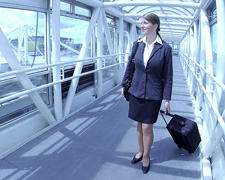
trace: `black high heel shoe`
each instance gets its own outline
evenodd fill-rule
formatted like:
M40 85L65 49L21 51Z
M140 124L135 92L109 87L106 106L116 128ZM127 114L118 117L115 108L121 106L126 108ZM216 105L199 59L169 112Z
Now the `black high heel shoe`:
M139 158L134 157L137 155L135 155L132 160L131 162L132 164L136 164L136 163L141 161L143 157L143 155Z
M142 165L142 170L144 174L147 174L150 168L150 157L149 160L149 165L146 167Z

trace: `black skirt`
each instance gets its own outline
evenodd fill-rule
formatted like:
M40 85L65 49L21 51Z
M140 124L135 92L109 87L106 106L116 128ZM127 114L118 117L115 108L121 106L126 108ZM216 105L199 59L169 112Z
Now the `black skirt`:
M157 120L158 116L162 101L152 100L141 99L134 96L130 94L129 99L129 110L128 117L138 122L148 124L154 124Z

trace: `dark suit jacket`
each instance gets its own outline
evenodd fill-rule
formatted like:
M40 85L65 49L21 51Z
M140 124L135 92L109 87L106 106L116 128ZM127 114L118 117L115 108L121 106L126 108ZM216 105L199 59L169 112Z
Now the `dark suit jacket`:
M129 93L133 95L138 98L156 100L171 100L172 86L173 77L172 60L172 49L169 44L162 40L162 45L156 42L154 45L153 49L147 64L146 69L143 62L143 55L145 47L145 43L135 41L133 45L132 50L124 76L121 86L125 87L125 83L131 71L131 61L134 55L135 70L132 81L131 86L129 89ZM138 46L135 54L135 46Z

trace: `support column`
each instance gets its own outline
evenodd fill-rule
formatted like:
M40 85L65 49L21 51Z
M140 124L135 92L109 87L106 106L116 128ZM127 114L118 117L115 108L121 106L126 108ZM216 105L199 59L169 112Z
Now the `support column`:
M190 50L189 51L190 54L189 55L190 60L189 61L190 66L189 70L188 74L189 72L189 76L188 83L190 88L190 90L193 85L193 79L195 79L195 78L192 73L193 67L193 61L192 63L193 57L193 50L194 52L193 45L194 41L193 38L194 40L194 35L193 30L194 29L190 28L190 41L189 46Z
M195 110L195 114L196 116L201 118L202 116L200 110L202 102L202 92L201 94L199 84L197 84L196 89L196 99ZM202 26L201 28L201 24L199 21L198 35L199 33L197 44L196 60L196 61L199 65L200 64L201 54L201 38L202 40L201 32ZM199 73L199 68L196 68L196 73ZM201 22L201 17L200 20Z
M52 63L54 64L60 62L60 0L56 0L52 1ZM61 84L57 84L53 86L54 94L54 104L55 116L57 120L61 120L62 118L62 97ZM57 67L53 67L53 82L61 80L61 73L60 68L58 65Z
M202 10L201 10L202 28L202 33L204 41L204 43L202 45L203 49L205 53L205 57L204 55L205 61L205 68L208 73L212 75L213 75L213 65L212 48L211 37L210 32L210 28L208 19L205 12ZM210 91L211 82L208 77L207 75L206 78L206 90L209 91Z
M27 24L23 26L24 32L24 50L25 64L28 65L29 63L28 48L28 34L27 30L28 32L27 28Z
M124 27L123 18L120 18L119 21L119 54L122 54L123 52L124 47L123 46L123 37L124 39L123 35L123 31ZM122 71L122 65L120 65L119 72L120 73L119 76L119 81L121 81L123 76ZM119 56L119 63L122 63L123 61L123 56Z
M102 56L103 54L103 14L102 10L100 10L97 23L97 56ZM97 97L101 96L102 94L102 81L103 83L102 71L98 71L97 74ZM103 66L103 59L98 59L97 62L97 69L102 68Z
M51 27L50 20L51 22L50 17L50 9L48 9L47 13L45 13L44 17L44 21L47 23L44 23L44 30L46 33L44 35L44 44L45 56L47 63L48 64L52 64L51 55L51 49L50 32L50 25ZM53 87L49 87L48 90L49 94L49 98L50 104L53 104ZM48 81L51 82L52 82L52 77L50 76L48 76ZM52 69L50 68L48 69L50 73L52 73ZM48 8L50 8L49 6Z
M20 64L23 64L23 55L22 52L23 54L22 49L23 35L23 26L21 25L19 26L18 41L18 56Z
M193 34L194 32L193 45L193 61L195 61L196 63L197 59L198 45L197 46L198 40L198 34L197 32L198 30L196 21L194 24L194 30ZM195 77L193 77L193 80L191 88L191 95L195 96L196 90L197 81ZM196 71L196 65L194 65L193 70L195 73Z

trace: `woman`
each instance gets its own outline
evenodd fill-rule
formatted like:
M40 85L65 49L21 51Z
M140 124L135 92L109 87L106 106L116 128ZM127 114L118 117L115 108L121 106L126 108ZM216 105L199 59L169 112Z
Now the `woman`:
M143 38L135 42L132 49L132 53L135 54L134 57L135 70L130 88L129 89L129 110L128 117L136 121L137 121L137 134L139 146L139 151L133 158L132 163L135 164L143 159L142 168L143 173L148 173L150 166L150 159L149 155L150 151L153 141L153 125L157 120L158 114L161 106L162 100L165 100L165 107L164 109L165 113L170 112L170 104L172 88L172 78L173 74L172 65L172 48L166 42L162 40L159 34L160 26L160 21L158 16L152 13L146 13L142 18L141 29L144 36ZM132 62L130 57L127 67L122 83L122 87L121 92L124 97L124 89L126 80L129 75L131 70L130 66ZM133 47L137 44L137 50L134 52L136 48Z

